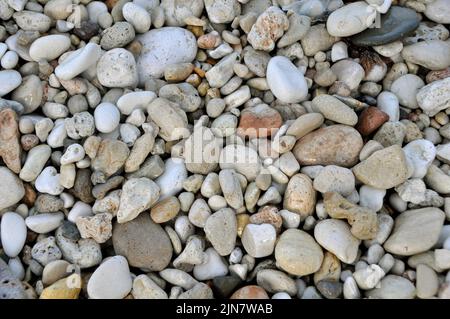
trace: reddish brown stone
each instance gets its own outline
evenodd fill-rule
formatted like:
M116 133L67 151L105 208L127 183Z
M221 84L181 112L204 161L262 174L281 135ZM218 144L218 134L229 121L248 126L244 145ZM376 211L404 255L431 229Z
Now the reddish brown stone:
M447 68L442 70L430 71L426 76L426 83L430 83L435 81L444 79L445 78L450 77L450 67Z
M37 195L35 190L34 189L31 185L27 183L23 183L23 185L25 189L25 194L23 198L22 199L23 203L27 205L29 208L34 206L34 204L36 200Z
M7 108L0 111L0 155L8 168L17 174L21 171L21 148L19 140L20 135L18 127L18 122L17 115L14 110Z
M258 286L254 285L250 285L241 288L233 293L233 295L229 298L232 299L269 299L268 295L264 289Z
M371 106L363 111L359 116L359 120L355 128L359 131L361 135L365 136L369 135L375 131L385 123L389 120L389 116L384 112L380 110L376 107Z
M282 118L278 111L264 104L261 104L254 107L244 109L241 113L239 125L237 131L238 135L242 137L247 136L251 138L272 136L276 133L278 129L282 124Z

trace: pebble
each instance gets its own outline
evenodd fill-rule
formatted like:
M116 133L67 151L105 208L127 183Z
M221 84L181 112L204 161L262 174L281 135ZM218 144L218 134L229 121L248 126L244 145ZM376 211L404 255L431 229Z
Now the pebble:
M40 299L78 299L79 294L81 290L81 286L82 282L81 276L78 274L73 274L68 277L59 280L43 290L40 296Z
M365 1L359 1L354 3L348 4L332 12L327 21L327 30L332 36L341 37L347 37L361 32L368 28L374 21L376 16L376 12L374 8L369 6Z
M195 279L200 280L209 280L214 278L223 276L227 275L228 271L227 264L223 260L223 259L214 248L208 248L205 252L205 258L206 262L195 266L193 272Z
M403 150L409 167L412 171L411 178L423 178L427 173L428 169L436 156L436 149L430 141L422 139L418 139L409 143L403 147Z
M50 61L55 59L65 52L70 48L70 40L68 36L55 34L42 37L33 42L30 48L29 52L30 56L33 60L38 62L42 60Z
M434 116L440 111L449 107L450 90L448 89L450 82L450 78L446 78L441 80L435 81L425 86L421 87L418 91L416 96L418 105L426 114L430 116Z
M15 89L20 85L22 81L22 77L19 72L18 72L14 70L2 70L4 71L0 71L0 97L1 97L9 93Z
M333 165L329 165L324 167L314 179L314 184L313 182L314 189L322 193L331 192L337 192L343 196L347 196L351 194L355 187L355 178L351 170L337 166Z
M262 224L258 225L254 224L248 224L244 229L242 236L242 243L247 253L251 256L255 258L260 258L268 256L272 254L274 250L275 243L276 237L276 230L272 225L268 224Z
M431 40L429 41L418 42L404 47L401 53L403 59L410 63L418 64L428 69L433 70L441 70L447 68L450 64L450 45L448 42L440 40Z
M400 39L418 27L420 20L418 15L413 9L396 6L392 6L386 14L381 15L380 21L375 23L379 24L379 26L370 28L352 37L352 43L359 46L376 46L388 44Z
M416 289L417 297L424 299L432 297L436 295L438 291L439 287L439 280L437 275L435 271L431 268L423 264L418 264L416 270Z
M93 43L89 43L85 46L77 50L72 53L61 62L55 69L55 75L61 80L70 80L74 78L78 75L87 70L91 67L95 65L100 57L101 53L101 47L97 44Z
M209 0L205 0L205 7L208 17L211 22L220 24L227 23L231 22L234 18L240 14L241 8L240 3L236 0L221 0L217 1Z
M94 114L95 125L97 130L103 133L109 133L113 131L118 127L120 120L120 112L118 108L113 104L108 102L100 103L95 109Z
M57 260L61 260L62 254L60 250L56 244L55 237L51 236L45 239L38 241L33 247L31 251L32 257L42 265L45 266L51 262Z
M398 145L394 145L375 152L365 160L354 167L353 172L356 178L365 184L380 189L388 189L403 183L408 177L407 161L403 150Z
M230 254L233 250L235 246L236 242L237 232L237 223L234 211L228 208L223 208L225 209L221 209L207 218L204 228L206 238L210 241L214 248L220 256L226 256Z
M332 253L344 263L351 264L355 262L357 257L360 240L353 236L348 225L342 221L334 219L329 219L318 222L314 229L314 238L321 246Z
M248 41L252 46L255 50L272 51L275 46L275 42L283 35L284 31L288 30L289 26L289 21L287 17L282 10L275 6L271 6L264 11L257 19L247 36Z
M248 285L250 286L245 286L239 289L234 292L230 299L269 299L269 297L264 289L256 285Z
M393 275L388 275L380 281L380 286L374 289L368 291L364 294L369 298L384 299L413 299L416 295L416 290L414 285L407 279L399 276Z
M412 210L404 212L395 219L395 227L389 238L387 240L384 245L385 250L393 254L404 256L408 256L427 251L429 249L436 243L446 215L439 209L431 207L416 210Z
M278 266L290 274L298 276L303 276L315 273L319 269L323 259L323 253L321 247L316 242L313 237L303 231L295 229L289 229L282 233L275 247L275 258Z
M448 4L449 4L447 0L437 0L426 4L426 9L424 13L426 17L427 17L431 20L437 23L447 24L450 23L448 16L449 11L448 10Z
M153 271L159 271L165 268L170 262L172 255L172 246L169 237L159 225L154 223L148 214L140 214L138 217L126 223L118 223L113 225L113 231L112 240L116 254L122 255L126 257L130 266L144 268Z
M131 2L127 2L122 9L123 16L127 22L131 23L137 33L143 33L147 32L150 28L151 22L151 17L149 13L143 8Z
M413 74L406 74L401 76L394 81L391 86L391 91L396 95L398 99L400 104L408 108L413 109L418 108L418 102L416 96L419 91L425 84L421 78Z
M287 57L278 56L270 59L267 68L267 83L272 93L281 101L287 103L296 103L305 100L308 93L308 89L306 81L303 75L291 61Z
M27 234L26 229L25 223L22 217L14 212L8 212L3 214L0 225L1 229L1 238L3 249L6 255L11 258L18 256L24 246Z
M135 299L168 299L167 293L152 280L149 276L143 274L136 277L133 281L132 289L131 293Z
M58 228L62 223L64 219L64 215L61 213L43 213L36 215L27 217L25 220L26 226L33 231L40 234L45 234L50 232Z
M316 97L312 100L313 107L324 116L324 118L340 124L346 124L344 125L354 126L358 121L358 117L354 111L348 106L336 98L332 96L324 94Z
M297 142L293 150L294 154L301 165L334 165L346 167L350 167L357 163L359 153L363 146L361 135L354 129L350 127L342 125L331 125L308 134L299 140Z
M299 214L302 219L304 219L309 216L314 212L316 201L316 193L313 187L313 183L309 177L303 174L297 174L292 176L290 180L287 185L284 196L283 203L283 208L295 213Z
M257 274L257 284L270 293L285 292L292 296L297 293L297 288L295 284L295 281L284 273L280 271L271 269L261 269Z
M138 81L138 71L136 66L136 62L133 55L127 50L120 48L116 48L106 52L106 53L102 55L97 64L97 76L99 81L103 86L110 87L126 87L135 86Z
M197 41L192 33L184 29L177 27L166 27L158 29L151 30L137 38L142 44L142 50L137 62L137 68L140 82L143 83L152 77L159 78L164 74L165 67L172 64L192 62L197 52ZM170 39L170 41L165 40Z
M132 288L132 281L130 272L127 261L123 256L116 255L102 263L94 272L90 278L87 285L87 293L91 299L121 299L128 295Z

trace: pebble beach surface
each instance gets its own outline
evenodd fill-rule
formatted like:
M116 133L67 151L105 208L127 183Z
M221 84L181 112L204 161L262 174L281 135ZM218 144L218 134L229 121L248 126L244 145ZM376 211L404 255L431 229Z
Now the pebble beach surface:
M433 298L450 299L450 0L376 0L354 1L330 0L0 0L0 299L288 299Z

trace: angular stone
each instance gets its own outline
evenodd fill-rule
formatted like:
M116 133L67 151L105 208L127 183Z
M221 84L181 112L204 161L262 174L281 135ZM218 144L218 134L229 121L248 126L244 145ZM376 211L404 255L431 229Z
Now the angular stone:
M365 184L376 188L387 189L397 186L406 181L408 177L408 171L405 154L399 145L393 145L382 150L375 152L368 158L354 167L353 172L358 180Z

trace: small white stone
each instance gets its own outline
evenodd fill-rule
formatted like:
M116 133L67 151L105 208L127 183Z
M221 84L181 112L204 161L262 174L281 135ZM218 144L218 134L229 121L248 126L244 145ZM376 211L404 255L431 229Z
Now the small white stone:
M333 44L331 52L331 56L332 62L334 62L348 58L348 51L347 44L344 42L340 41Z
M19 58L19 57L15 51L9 51L1 57L1 64L2 68L7 69L11 69L15 68L18 62Z
M90 42L87 45L73 52L67 57L56 67L55 71L55 75L61 80L70 80L90 68L95 66L100 57L101 53L101 49L100 45Z
M93 215L92 207L89 205L81 201L77 201L73 206L68 215L67 218L70 222L75 223L78 217L82 217L91 216Z
M228 273L228 269L227 265L222 257L218 254L214 248L208 248L205 252L206 256L205 262L202 264L194 266L193 274L195 278L200 281L214 279L215 277L219 277L224 276Z
M122 256L116 255L103 262L94 272L90 278L87 285L87 293L91 299L122 299L132 290L132 281L127 260Z
M60 174L58 174L56 169L52 166L48 166L42 171L35 181L35 189L42 193L47 193L51 195L58 195L62 193L64 189L64 187L60 185Z
M385 274L382 268L377 265L373 264L362 269L358 270L353 273L353 276L357 283L360 288L364 290L368 290L374 288L384 276Z
M171 158L165 161L165 166L164 173L155 180L156 184L160 187L160 196L159 200L162 200L170 196L173 196L179 193L183 188L182 183L187 177L187 170L185 165L184 160L177 158Z
M80 144L74 143L69 146L66 150L66 151L62 156L60 160L60 164L63 165L74 163L79 161L83 159L85 155L85 153L84 149Z
M137 33L142 33L147 32L150 28L151 22L151 18L149 13L143 8L139 6L132 2L126 2L122 9L123 16L125 20L132 24L134 28Z
M421 88L425 85L422 79L416 75L412 74L405 74L396 79L392 84L390 89L397 97L401 105L411 109L415 109L418 108L418 104L417 100L416 95Z
M20 279L18 280L23 280L25 276L25 270L21 261L19 257L13 257L15 258L10 258L8 262L8 266L10 269L15 278Z
M255 258L260 258L268 256L272 254L274 249L276 238L276 230L272 225L268 224L262 224L258 225L254 224L248 224L245 228L242 237L242 243L245 249L249 255Z
M359 198L360 196L359 204L364 207L367 207L377 212L383 207L383 203L384 197L386 194L386 190L384 189L379 189L366 185L361 186L361 187L359 191Z
M8 212L2 215L0 226L0 230L2 246L5 253L8 257L13 258L17 256L21 251L25 243L27 235L27 231L25 223L23 218L19 214L11 212Z
M57 213L46 213L30 216L26 218L25 222L27 227L33 231L40 234L45 234L50 232L54 230L59 227L62 223L64 219L64 214L59 212Z
M131 114L134 110L138 109L142 110L146 110L148 105L156 98L156 94L151 91L139 91L135 92L131 92L123 95L117 100L117 106L122 114L127 115Z
M118 126L120 122L120 113L118 108L114 104L107 102L99 104L95 109L94 114L95 125L97 130L103 133L109 133L114 131Z
M423 139L419 139L411 142L404 146L403 150L407 161L408 167L412 172L411 177L414 178L423 178L427 173L427 171L430 166L435 158L436 154L436 149L434 145L430 141Z
M399 101L396 95L388 91L383 91L378 95L377 100L377 107L382 111L389 115L389 121L394 122L399 121L400 112L399 107Z

